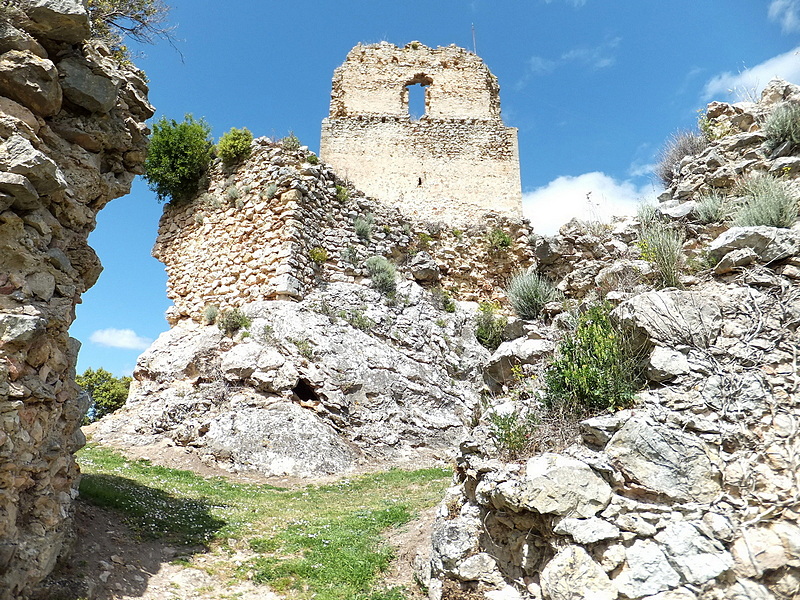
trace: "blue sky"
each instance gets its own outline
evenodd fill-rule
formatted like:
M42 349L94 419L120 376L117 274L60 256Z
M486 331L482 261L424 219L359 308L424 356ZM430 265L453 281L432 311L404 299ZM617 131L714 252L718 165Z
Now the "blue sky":
M321 120L328 114L332 73L355 44L387 41L400 45L416 39L429 46L456 44L472 49L473 24L478 52L499 80L505 124L518 127L525 212L537 230L548 234L572 216L595 218L634 210L637 201L659 191L650 170L662 142L677 129L694 128L698 112L709 100L730 100L760 90L775 74L800 84L800 0L671 0L665 3L636 0L406 0L399 2L344 0L337 2L281 2L270 0L167 0L173 7L170 19L181 55L166 43L134 49L141 54L135 62L148 73L156 115L179 119L186 113L207 119L216 138L232 127L248 127L254 134L281 137L292 131L313 150L318 150ZM83 342L77 369L104 367L118 375L131 373L139 353L168 325L162 316L170 303L165 296L166 278L162 265L149 256L162 208L143 182L138 179L130 196L113 201L99 215L97 229L89 239L106 267L97 284L85 294L70 333Z

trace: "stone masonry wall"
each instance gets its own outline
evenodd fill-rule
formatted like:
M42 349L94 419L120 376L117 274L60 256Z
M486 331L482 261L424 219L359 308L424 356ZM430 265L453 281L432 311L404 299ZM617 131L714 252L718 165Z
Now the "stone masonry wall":
M90 23L84 4L78 0L22 0L0 6L0 599L24 598L26 589L49 573L70 537L73 499L77 496L78 469L72 453L85 443L79 428L86 406L73 379L79 343L67 335L81 294L94 284L102 268L86 237L96 225L95 215L107 202L128 192L134 175L142 172L148 132L143 122L153 114L142 73L111 60L107 47L90 41Z
M395 208L385 206L344 185L328 165L308 163L308 149L287 150L263 137L254 141L250 158L228 173L219 162L212 166L206 191L189 204L165 209L153 255L165 264L168 274L168 296L175 302L167 317L172 324L185 317L200 321L204 307L213 304L221 308L240 307L252 301L270 299L300 299L325 281L361 282L366 275L363 265L365 259L376 254L389 257L406 277L413 277L414 265L426 257L437 269L436 282L460 300L499 300L507 278L531 262L530 229L527 223L484 211L478 225L458 230L442 223L409 218ZM494 230L508 235L508 246L492 244L489 237ZM357 235L356 220L368 221L369 239Z
M459 225L472 222L488 209L516 218L521 217L521 190L516 129L504 126L500 116L498 82L478 56L455 46L432 49L413 41L402 49L386 42L375 45L355 47L334 74L330 115L323 121L320 154L336 171L370 196L390 204L401 206L405 213L423 218L444 219ZM408 85L425 85L425 115L414 121L408 111Z

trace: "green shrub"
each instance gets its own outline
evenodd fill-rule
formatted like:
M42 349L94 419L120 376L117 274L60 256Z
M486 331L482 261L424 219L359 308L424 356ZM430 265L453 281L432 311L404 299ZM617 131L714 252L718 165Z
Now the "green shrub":
M358 248L354 246L349 246L342 250L341 255L341 260L350 264L355 267L359 263Z
M86 422L93 422L122 407L127 399L132 378L127 376L118 378L102 368L95 370L89 368L81 375L76 376L75 381L89 395L91 402L86 418Z
M232 203L241 198L241 193L239 189L235 185L231 185L226 189L225 196L228 201Z
M219 314L219 310L218 306L214 305L207 305L203 310L203 318L205 323L211 325L215 324L216 321Z
M680 271L683 255L682 248L685 237L682 231L659 221L655 221L649 225L642 227L638 244L643 259L651 263L658 273L660 287L680 287Z
M534 442L536 433L540 424L539 420L531 411L524 414L519 410L506 414L501 414L494 412L489 414L490 432L501 455L508 460L515 460L525 455L531 448Z
M319 158L313 153L309 153L306 157L306 162L313 165L317 165L319 162Z
M338 202L343 203L347 202L349 198L349 192L346 186L336 185L335 187L336 191L336 195L335 197Z
M766 139L765 144L769 152L771 152L783 143L788 142L793 146L800 146L800 104L796 103L784 103L777 106L770 114L765 121L762 127L762 131L766 134Z
M309 256L313 262L320 265L325 263L328 259L328 253L326 249L321 247L316 247L309 250Z
M371 241L372 229L374 218L370 212L362 216L357 217L354 222L354 227L356 235L360 238L366 241Z
M237 308L221 311L216 320L216 324L223 333L228 336L231 337L241 329L249 327L251 323L249 318Z
M269 200L275 197L277 190L277 185L273 182L268 185L262 192L262 197Z
M372 256L365 261L365 266L375 288L382 293L390 297L394 295L396 291L395 268L387 259L381 256Z
M207 169L212 156L213 146L210 136L210 126L203 120L195 121L191 114L187 114L181 123L163 117L154 124L145 165L145 177L151 190L155 192L160 202L166 199L176 204L187 201L197 192L200 179Z
M426 232L418 233L417 239L417 243L416 245L418 250L423 251L429 249L433 238L430 234Z
M708 224L722 222L729 216L729 206L725 195L715 189L709 192L701 195L697 202L694 212L699 222L703 224Z
M232 127L229 131L223 134L218 143L216 149L218 155L225 165L229 166L247 158L251 152L251 145L253 138L252 133L246 128L238 129Z
M476 319L476 329L475 334L479 343L492 352L497 349L502 342L502 336L507 324L507 320L504 316L496 314L497 307L494 303L488 302L483 302L479 304L479 310Z
M563 299L563 293L549 280L535 272L522 272L515 275L510 282L506 292L514 309L519 317L526 320L531 320L537 318L546 303Z
M734 219L734 224L740 226L766 226L787 228L792 227L798 217L798 207L797 200L792 194L786 183L780 179L768 174L757 174L746 177L737 187L737 192L746 198L736 213Z
M491 249L496 250L503 250L507 249L511 246L512 242L510 235L503 230L498 228L496 228L488 233L488 242Z
M300 141L293 132L289 132L291 133L286 137L281 140L281 146L283 150L291 151L298 150L301 145Z
M676 169L680 163L685 157L699 154L705 149L708 143L704 135L695 132L683 131L679 131L672 135L667 141L660 154L656 168L656 173L666 187L671 185L676 175Z
M646 227L658 221L659 219L659 214L656 206L642 201L637 208L637 219L639 222L641 227Z
M612 322L610 316L611 306L608 302L592 306L578 318L575 331L565 336L559 344L555 358L545 370L544 379L544 399L548 408L579 416L608 409L615 410L631 406L636 391L640 389L643 381L637 359L626 340Z
M355 328L364 331L369 331L375 324L375 322L364 314L362 310L350 309L348 310L343 310L338 312L338 316L344 320L350 325Z

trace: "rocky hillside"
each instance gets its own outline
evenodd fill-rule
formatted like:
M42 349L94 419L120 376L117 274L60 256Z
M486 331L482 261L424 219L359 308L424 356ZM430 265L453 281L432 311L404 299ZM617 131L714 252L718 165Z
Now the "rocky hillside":
M800 313L800 226L785 227L740 224L754 200L748 185L769 173L774 185L797 202L796 169L800 159L792 142L769 147L763 119L784 102L797 103L800 88L774 80L757 104L710 104L707 116L712 138L704 149L677 162L656 215L642 209L638 218L608 226L571 222L555 237L536 240L537 268L555 279L579 313L602 297L616 306L611 314L620 331L640 352L647 381L631 408L588 418L577 424L575 438L554 436L529 445L539 451L509 462L493 414L542 414L540 379L532 381L509 373L501 379L508 394L498 396L460 449L454 484L441 506L433 533L431 559L417 564L432 598L550 599L613 598L660 600L797 598L800 591L800 462L800 417L798 361ZM672 287L666 287L651 233L654 228L675 234L679 244ZM541 359L527 360L506 343L497 350L527 373L542 372ZM554 329L530 322L528 338L550 338L554 346L563 335ZM719 219L702 217L711 198L720 203ZM545 435L541 426L533 437Z
M76 0L28 0L0 5L0 598L21 598L25 589L45 576L53 567L71 533L72 504L77 492L78 470L72 453L85 443L79 427L86 408L74 382L74 367L79 344L67 335L80 295L94 283L103 267L85 240L95 225L95 214L109 201L128 192L134 175L142 172L148 132L144 122L153 114L142 73L111 59L108 48L91 40L90 22L83 2Z

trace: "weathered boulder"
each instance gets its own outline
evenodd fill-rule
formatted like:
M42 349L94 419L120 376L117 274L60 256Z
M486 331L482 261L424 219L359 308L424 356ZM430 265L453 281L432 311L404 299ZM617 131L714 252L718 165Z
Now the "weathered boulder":
M712 300L697 292L674 290L662 290L643 293L625 301L612 312L612 316L632 335L638 345L656 344L671 347L686 345L704 348L713 343L719 333L722 322L720 309Z
M558 522L554 529L554 533L565 535L570 535L577 544L591 544L599 541L618 538L620 534L619 528L605 520L594 517L586 519L565 518Z
M0 193L6 195L7 200L0 200L0 203L5 204L5 208L12 205L16 208L22 210L31 210L37 208L39 204L39 196L35 188L27 178L21 175L4 172L0 172Z
M552 341L544 339L529 339L520 337L513 340L504 342L495 350L486 366L485 377L490 384L501 384L510 382L515 378L512 370L514 366L534 364L553 352L555 345Z
M45 117L55 115L60 109L62 101L62 91L58 81L58 73L52 62L29 51L13 50L0 55L0 94L18 102L40 116Z
M729 253L738 250L748 249L757 255L759 261L767 263L783 259L800 253L800 231L789 229L761 226L752 227L732 227L716 238L708 247L708 253L713 257L720 259Z
M98 75L93 72L92 65L87 60L74 57L68 57L58 63L58 70L62 77L61 84L65 97L74 103L94 113L106 113L116 105L118 89L116 82L103 75Z
M440 270L434 259L426 251L420 251L411 260L409 264L409 269L415 280L423 282L434 282L439 280L440 276Z
M552 453L545 453L528 460L524 477L520 480L513 479L497 484L493 490L483 491L491 495L493 504L499 507L507 507L515 511L526 510L542 514L551 514L577 518L590 518L605 508L611 498L611 488L606 481L582 461Z
M665 591L678 586L681 581L680 575L673 569L659 545L650 540L637 539L626 551L626 561L623 568L618 577L613 580L621 594L630 599L635 599Z
M719 474L712 462L709 449L697 438L668 428L656 426L646 420L634 417L628 420L607 444L606 451L612 462L632 484L669 498L707 502L712 500L720 493Z
M603 570L588 554L581 546L568 546L562 550L546 565L541 574L541 586L546 598L553 600L583 600L589 598L600 600L613 600L617 598L618 594L616 587Z
M733 560L730 554L719 544L715 544L709 539L701 534L696 527L685 521L677 521L670 524L655 536L655 540L661 544L672 566L679 572L683 581L691 584L700 585L715 578L733 566Z
M67 42L72 44L81 42L90 36L91 32L88 13L85 4L80 0L23 0L22 4L28 17L33 23L33 32L37 35L53 40Z
M658 382L668 381L682 375L687 375L690 371L689 362L684 354L676 350L660 346L656 346L650 354L647 366L647 375L650 380Z
M39 195L46 195L67 188L67 183L62 172L55 162L33 146L30 141L19 135L13 135L0 145L0 169L25 176L33 185Z

